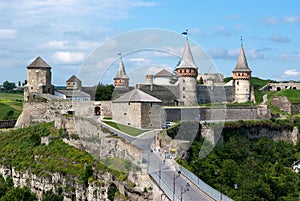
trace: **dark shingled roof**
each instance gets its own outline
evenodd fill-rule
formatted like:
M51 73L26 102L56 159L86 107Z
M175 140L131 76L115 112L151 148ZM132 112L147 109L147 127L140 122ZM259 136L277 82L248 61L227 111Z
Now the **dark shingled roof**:
M37 57L30 65L29 64L27 68L52 68L40 57Z
M66 81L68 82L72 82L81 81L74 75L73 75Z
M247 61L243 47L241 47L237 63L235 69L234 68L233 72L251 72L251 70L248 66Z
M120 58L119 68L116 75L114 79L129 79L129 78L126 73L123 61L122 62L122 58Z
M161 100L158 99L138 89L134 89L126 93L120 97L114 100L113 103L128 102L144 102L157 103L161 103Z
M177 68L177 69L180 68L193 68L198 69L197 65L195 64L193 56L191 52L190 45L189 47L188 39L186 39L186 42L182 58L180 63Z

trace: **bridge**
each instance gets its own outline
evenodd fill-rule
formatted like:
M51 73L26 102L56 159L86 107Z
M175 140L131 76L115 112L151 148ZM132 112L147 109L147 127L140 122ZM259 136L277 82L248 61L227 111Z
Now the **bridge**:
M182 166L178 165L175 160L171 159L165 159L161 156L159 152L151 151L151 146L153 142L155 134L155 131L150 131L142 135L137 137L133 137L116 129L111 127L104 123L100 121L98 121L101 125L111 130L119 136L143 150L143 165L146 165L147 171L150 176L156 183L163 192L160 196L161 196L161 201L165 200L178 201L233 201L232 199L213 188L204 182L199 178L191 172L186 169Z

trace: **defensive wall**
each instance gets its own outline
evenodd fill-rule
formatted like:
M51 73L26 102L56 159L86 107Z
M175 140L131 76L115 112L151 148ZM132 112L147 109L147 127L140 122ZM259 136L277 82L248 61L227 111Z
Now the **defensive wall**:
M0 123L0 128L13 128L15 125L17 120L1 120Z
M182 120L193 121L197 120L200 121L207 121L230 120L237 120L266 119L271 118L271 113L269 107L266 105L262 105L258 106L218 106L208 107L204 106L184 107L163 107L165 112L164 117L165 122L174 121L178 121Z

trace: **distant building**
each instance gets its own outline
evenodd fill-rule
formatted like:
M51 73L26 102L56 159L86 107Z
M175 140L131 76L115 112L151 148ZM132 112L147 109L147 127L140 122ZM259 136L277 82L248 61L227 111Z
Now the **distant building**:
M37 99L37 96L39 96L43 94L48 94L53 95L54 93L54 87L51 83L51 68L41 57L37 57L27 68L27 83L24 87L24 101L33 101Z
M81 80L80 80L74 75L72 75L66 82L66 89L69 90L81 90L82 88L82 84Z
M91 100L91 96L81 90L82 88L82 84L81 80L74 75L72 75L66 82L66 89L64 90L57 90L55 91L55 95L63 99L75 101L89 101Z
M200 80L201 77L203 80L203 84L206 85L223 84L224 80L224 75L220 73L199 73L197 80Z
M160 85L173 85L170 83L170 79L174 77L174 74L170 72L165 69L163 69L154 75L153 76L153 84Z

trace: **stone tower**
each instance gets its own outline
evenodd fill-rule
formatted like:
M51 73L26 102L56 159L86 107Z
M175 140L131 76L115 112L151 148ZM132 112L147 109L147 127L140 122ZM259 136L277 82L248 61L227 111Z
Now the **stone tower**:
M242 103L249 102L251 99L251 88L250 84L251 74L251 70L248 66L243 46L243 44L241 44L240 52L236 66L233 71L233 82L234 98L234 102L238 103Z
M120 57L120 59L119 68L115 77L114 78L114 85L116 88L119 87L128 87L129 85L129 78L126 73L124 65L121 54Z
M24 89L24 101L33 101L36 99L36 95L43 94L54 94L54 87L51 83L51 68L41 57L37 57L27 68L27 83Z
M179 98L180 104L182 104L186 106L196 105L198 104L197 97L197 84L198 68L195 63L192 55L188 40L186 37L186 41L184 51L180 63L177 67L176 70L178 78L179 94Z

